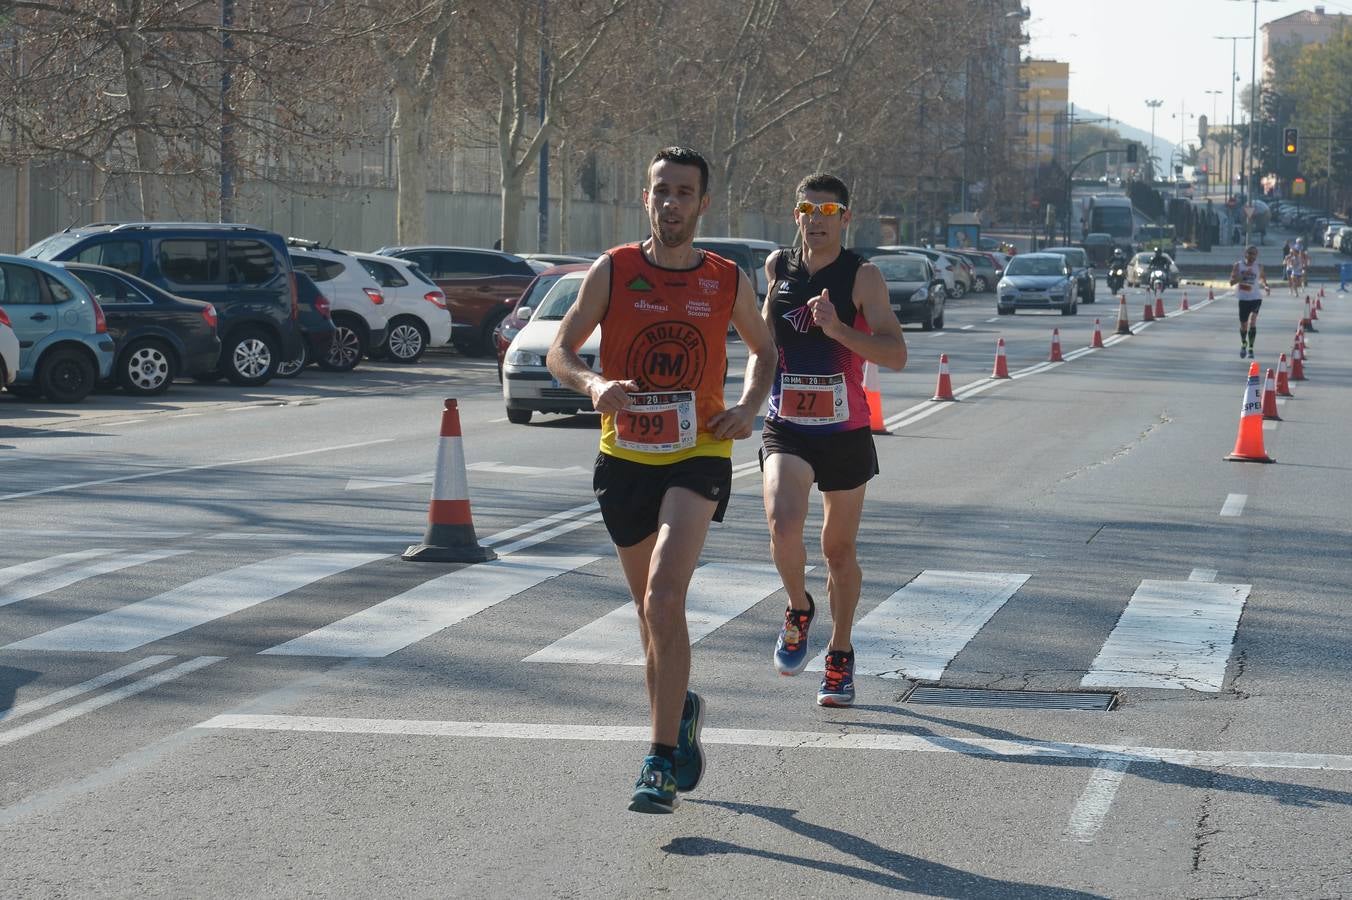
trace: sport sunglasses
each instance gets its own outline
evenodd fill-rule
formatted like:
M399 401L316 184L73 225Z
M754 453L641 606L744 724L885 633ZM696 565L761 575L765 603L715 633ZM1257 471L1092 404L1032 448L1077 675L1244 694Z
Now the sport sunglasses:
M818 212L825 216L833 216L845 211L849 208L843 203L829 201L819 204L805 200L798 202L795 208L798 213L806 216Z

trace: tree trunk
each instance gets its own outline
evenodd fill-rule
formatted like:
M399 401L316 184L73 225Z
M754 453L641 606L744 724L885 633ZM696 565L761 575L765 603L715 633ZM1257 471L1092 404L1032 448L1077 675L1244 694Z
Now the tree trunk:
M503 177L501 183L501 249L506 252L516 252L521 218L524 204L523 187L524 174L511 174Z
M558 235L558 247L560 253L567 253L570 245L569 220L571 211L572 166L569 159L569 150L567 140L559 141L558 151L560 186L559 207L560 211Z
M396 221L396 242L402 245L427 243L426 193L427 189L427 117L420 103L407 91L396 89L394 93L395 113L392 128L397 144L396 167L397 210Z
M137 179L142 215L145 220L154 220L158 214L158 199L156 195L154 178L161 168L154 136L147 128L149 106L146 87L141 73L141 55L128 38L119 34L117 41L121 53L130 120L133 135L136 158Z

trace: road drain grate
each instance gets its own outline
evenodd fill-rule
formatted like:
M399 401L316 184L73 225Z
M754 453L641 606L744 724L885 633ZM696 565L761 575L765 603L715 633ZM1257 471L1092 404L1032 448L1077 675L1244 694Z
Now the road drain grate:
M1111 710L1115 704L1117 694L1106 692L1056 692L951 688L934 686L917 686L900 701L905 704L950 706L980 708L1049 709L1100 711Z

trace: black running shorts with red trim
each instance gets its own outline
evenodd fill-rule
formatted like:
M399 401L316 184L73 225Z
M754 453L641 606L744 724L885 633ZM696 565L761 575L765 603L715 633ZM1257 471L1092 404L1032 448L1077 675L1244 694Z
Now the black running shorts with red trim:
M1238 300L1238 314L1241 325L1245 325L1248 321L1250 314L1260 310L1262 303L1262 298L1251 300Z
M766 418L762 430L762 446L759 452L761 468L765 469L765 459L776 452L803 458L813 468L814 480L821 492L851 490L864 484L880 472L873 436L869 427L831 434L813 435L778 425L772 420Z
M599 452L594 467L593 488L607 529L614 544L620 547L632 547L657 531L660 507L666 491L675 487L688 489L717 504L711 520L722 522L731 494L731 460L725 457L697 456L667 465L652 465L625 460Z

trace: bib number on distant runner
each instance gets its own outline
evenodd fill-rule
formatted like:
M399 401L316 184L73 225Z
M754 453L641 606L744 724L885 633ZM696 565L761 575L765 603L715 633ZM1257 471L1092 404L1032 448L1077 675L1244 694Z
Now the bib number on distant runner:
M779 417L786 421L802 425L821 425L845 422L850 417L844 373L838 373L833 375L801 375L785 374L781 376L781 387Z
M615 413L616 442L619 447L631 450L652 453L672 453L694 447L696 442L696 421L694 395L692 391L642 393L630 394L631 406Z

